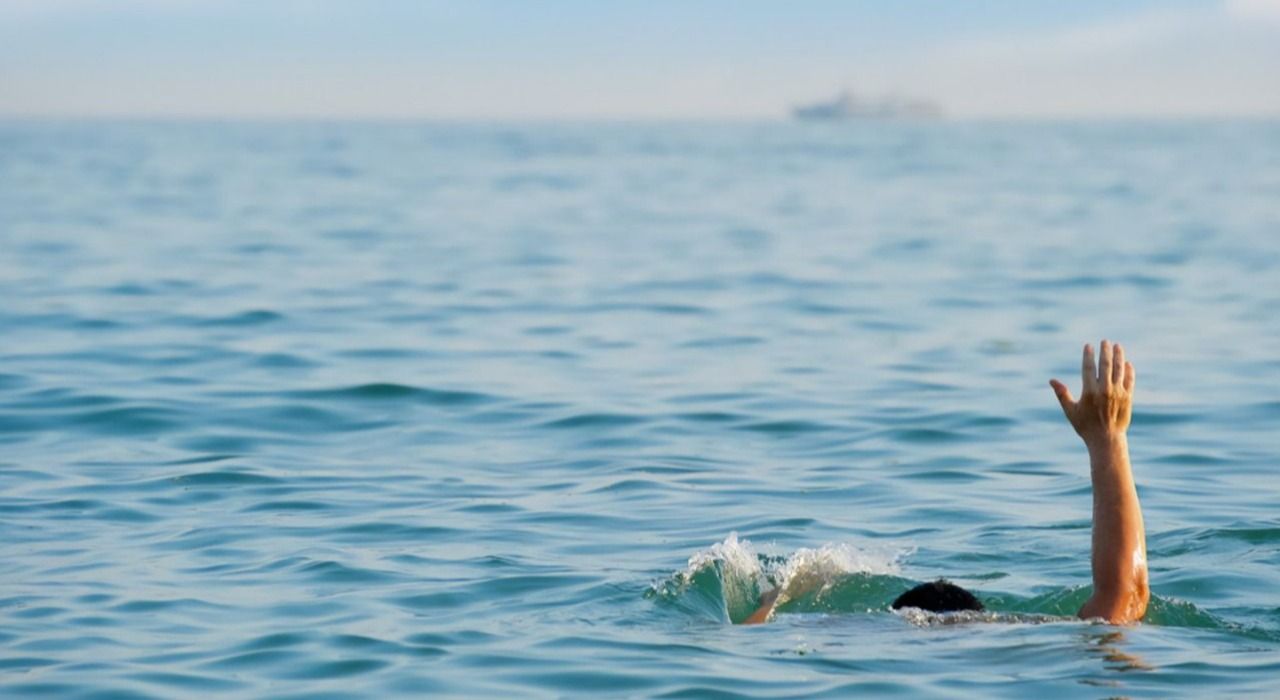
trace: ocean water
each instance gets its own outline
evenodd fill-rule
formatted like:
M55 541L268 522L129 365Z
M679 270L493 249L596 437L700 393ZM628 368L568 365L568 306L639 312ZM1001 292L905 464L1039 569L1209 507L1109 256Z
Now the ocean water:
M0 696L28 698L698 697L1275 697L1280 661L1280 124L1263 122L816 124L596 124L3 122L0 135ZM1130 442L1146 520L1154 600L1146 623L1117 628L1069 618L1088 594L1090 491L1086 456L1046 385L1052 375L1077 386L1080 345L1107 337L1126 344L1139 384ZM942 619L887 610L906 586L941 575L975 590L994 614ZM735 627L768 581L795 593L770 625Z

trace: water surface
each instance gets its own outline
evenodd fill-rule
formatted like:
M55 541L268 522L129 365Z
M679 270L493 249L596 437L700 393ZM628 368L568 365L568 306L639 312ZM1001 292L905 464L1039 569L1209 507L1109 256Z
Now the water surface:
M600 124L8 123L0 127L0 695L56 698L502 696L791 697L1270 696L1280 669L1280 480L1275 477L1280 411L1280 127L1273 123ZM1090 498L1086 457L1045 383L1051 374L1076 383L1080 343L1120 339L1138 368L1137 406L1130 441L1146 518L1154 602L1148 623L1122 629L1065 619L1087 596ZM950 622L891 613L886 604L907 586L941 575L976 590L998 617ZM762 627L735 627L761 582L801 575L821 584Z

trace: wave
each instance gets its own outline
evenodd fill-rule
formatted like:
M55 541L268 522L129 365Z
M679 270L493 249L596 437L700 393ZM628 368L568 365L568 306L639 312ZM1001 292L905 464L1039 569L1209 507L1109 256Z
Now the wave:
M849 610L877 607L879 599L889 592L897 590L905 580L897 576L898 562L911 551L886 552L860 548L847 544L828 543L816 549L803 548L786 557L759 555L751 543L731 533L726 539L692 555L684 569L652 584L646 595L661 603L694 615L726 623L740 623L754 611L763 592L775 588L781 588L778 605L779 612L801 612Z
M815 549L802 548L785 557L759 554L749 540L740 539L735 531L724 540L691 555L685 568L651 584L644 595L658 604L694 617L729 624L740 624L757 608L762 592L781 587L776 613L853 613L892 612L914 626L929 626L985 622L1037 624L1053 622L1081 622L1075 614L1093 592L1090 585L1066 586L1028 597L999 592L974 591L988 610L938 614L916 609L891 610L892 600L919 582L900 576L900 565L915 549L879 550L832 542ZM1153 594L1143 623L1157 626L1210 629L1260 640L1280 641L1280 631L1230 621L1187 601Z
M493 401L496 397L478 392L462 390L449 390L386 382L340 387L294 391L285 394L297 398L308 399L346 401L402 401L444 406L477 404Z

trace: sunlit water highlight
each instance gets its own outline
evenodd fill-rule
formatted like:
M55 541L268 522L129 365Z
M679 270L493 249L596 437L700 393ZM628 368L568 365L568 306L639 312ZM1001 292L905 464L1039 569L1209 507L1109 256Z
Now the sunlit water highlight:
M1275 475L1280 409L1280 126L1241 123L592 125L9 123L0 127L0 695L55 698L500 696L849 697L1272 696L1280 666L1280 481ZM1046 378L1075 379L1080 343L1106 336L1125 342L1140 377L1131 444L1146 517L1154 599L1147 624L1121 629L1070 618L1088 594L1089 486L1084 451L1059 414ZM888 602L913 583L942 575L976 591L992 612L958 617L890 612ZM738 627L762 588L780 584L790 592L771 625Z

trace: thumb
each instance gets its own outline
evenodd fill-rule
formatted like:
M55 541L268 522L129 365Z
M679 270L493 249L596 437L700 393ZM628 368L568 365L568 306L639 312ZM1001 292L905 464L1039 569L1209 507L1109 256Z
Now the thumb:
M1075 402L1067 386L1061 382L1055 379L1051 379L1049 383L1055 393L1064 412L1068 412L1074 406Z

